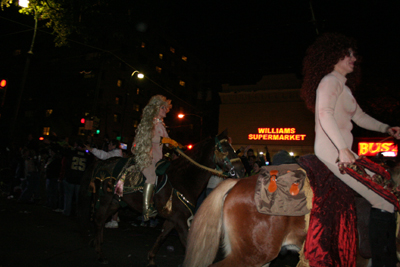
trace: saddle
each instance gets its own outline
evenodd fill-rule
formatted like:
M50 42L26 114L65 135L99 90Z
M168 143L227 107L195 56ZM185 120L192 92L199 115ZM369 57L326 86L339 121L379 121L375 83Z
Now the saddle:
M146 179L142 172L138 171L135 167L135 163L133 158L126 162L125 165L120 172L116 180L117 180L116 187L119 187L118 181L123 182L123 194L127 194L132 193L138 191L142 191L145 183ZM171 163L168 159L161 159L156 165L157 182L157 186L156 193L165 185L165 174Z
M262 167L256 183L255 196L255 201L258 212L269 215L284 216L301 216L311 212L307 207L307 200L304 190L304 185L306 177L305 171L297 164L284 164L276 166L266 166Z

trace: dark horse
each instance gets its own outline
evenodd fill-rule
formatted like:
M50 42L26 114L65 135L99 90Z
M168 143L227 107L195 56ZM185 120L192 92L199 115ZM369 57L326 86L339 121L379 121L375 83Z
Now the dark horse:
M228 179L219 184L203 202L194 219L188 237L188 243L183 267L204 267L209 266L216 267L245 266L249 267L256 266L269 266L270 262L277 257L282 247L286 246L291 250L300 251L307 234L305 230L305 216L271 216L258 212L255 201L255 190L258 176L252 176L240 180ZM221 240L225 258L213 264L220 246ZM391 173L397 187L400 183L400 166L395 173ZM367 266L369 260L362 258L358 253L357 260L357 266ZM397 251L400 251L400 238L397 234ZM299 266L305 266L302 262Z
M155 195L154 200L159 216L165 218L161 233L152 248L148 253L149 266L155 265L154 258L161 245L173 228L177 230L181 243L186 247L186 242L188 230L188 219L193 216L193 212L197 199L205 188L211 175L218 169L223 173L230 173L233 178L241 178L244 174L244 167L230 143L227 131L226 130L214 138L209 138L195 145L192 150L186 151L186 155L190 157L194 162L190 162L182 156L172 161L166 173L167 181L164 185ZM96 192L93 199L99 201L99 206L95 213L94 220L95 230L94 244L100 263L108 263L102 250L104 224L107 218L116 212L120 207L120 200L122 201L138 212L142 212L142 193L138 191L131 193L127 193L120 199L114 193L114 188L115 178L109 177L104 177L104 179L96 179ZM115 161L120 159L112 158L101 164L115 164ZM165 207L167 202L170 208Z

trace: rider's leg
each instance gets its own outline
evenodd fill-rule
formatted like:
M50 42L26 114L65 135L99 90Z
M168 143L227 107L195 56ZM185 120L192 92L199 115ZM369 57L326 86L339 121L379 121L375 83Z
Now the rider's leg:
M144 221L148 221L150 217L154 217L157 215L157 211L152 204L152 199L156 180L155 165L150 165L150 166L142 170L143 174L146 178L146 183L144 184L143 193L143 219Z
M396 229L396 214L385 211L380 209L371 208L369 228L372 259L372 267L391 266L396 266L397 261L396 250L396 239L395 235Z
M143 191L143 219L144 221L148 221L150 217L153 217L157 215L157 211L152 204L152 199L155 186L154 184L149 183L145 183Z
M341 180L351 188L367 200L372 206L370 217L369 231L370 233L370 239L373 267L380 266L396 266L395 263L391 265L388 263L397 262L396 251L396 216L394 212L394 205L389 202L379 195L349 175L345 174L346 175L341 174L336 164L332 164L323 160L321 161ZM383 256L382 260L384 265L380 265L380 259L382 254ZM372 172L366 170L368 174L372 176Z

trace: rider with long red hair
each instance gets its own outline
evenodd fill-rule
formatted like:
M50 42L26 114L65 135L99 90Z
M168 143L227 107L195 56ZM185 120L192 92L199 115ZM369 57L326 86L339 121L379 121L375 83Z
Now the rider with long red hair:
M338 164L346 166L354 162L359 157L351 149L353 141L352 131L352 121L362 128L388 134L400 140L400 128L390 126L378 121L363 112L352 94L360 80L359 58L356 54L357 47L355 40L340 34L328 33L321 36L308 48L303 67L304 80L301 93L309 109L315 112L315 130L316 134L314 146L315 154L338 178L371 203L372 207L370 219L370 236L372 247L372 258L373 266L394 266L397 261L396 254L395 232L396 228L394 206L386 200L350 176L339 171Z

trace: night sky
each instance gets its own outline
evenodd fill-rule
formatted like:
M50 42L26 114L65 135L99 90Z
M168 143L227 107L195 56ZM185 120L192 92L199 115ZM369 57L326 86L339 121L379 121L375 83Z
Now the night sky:
M400 1L396 0L338 0L334 1L322 0L315 1L305 0L253 0L245 1L229 0L205 1L179 0L169 1L150 0L131 2L134 18L150 25L155 24L162 28L209 66L216 82L257 82L263 74L286 72L295 72L301 77L301 67L306 48L315 40L317 32L340 32L356 38L359 43L359 53L363 58L363 71L369 75L375 75L382 80L397 78L400 69L398 63L400 59L398 51L400 44L398 36L400 25ZM25 36L24 43L29 44L32 34L27 27L2 19L2 40L19 41ZM15 20L26 25L32 25L32 17L23 15L16 15ZM42 38L38 37L34 49L39 49ZM9 16L10 10L0 11L0 16Z
M356 92L357 99L363 109L369 114L378 119L394 125L400 125L400 92L398 84L400 53L400 38L398 38L400 26L400 0L338 0L334 1L322 0L315 1L305 0L250 0L246 1L226 0L203 1L181 0L155 0L135 1L129 0L132 20L147 25L149 31L154 24L169 34L208 66L212 74L210 79L216 89L222 83L241 84L257 83L266 74L295 72L301 80L302 62L306 49L317 38L317 32L339 32L358 39L359 53L362 57L363 89ZM18 14L16 9L0 11L1 42L0 47L8 46L11 50L19 47L26 51L32 38L33 18L29 16ZM41 58L40 53L45 54L50 47L54 48L53 37L40 31L36 39L34 52L36 57ZM111 16L103 21L118 26L118 16ZM110 2L116 8L121 9L123 0ZM0 69L8 71L11 67L3 65ZM91 44L103 49L103 43ZM122 14L127 14L126 9L122 9Z
M199 58L206 59L220 77L234 77L243 74L249 76L260 73L269 73L291 71L301 74L301 64L306 48L315 40L317 28L319 33L328 32L339 32L357 38L359 45L359 52L363 57L363 67L368 72L379 72L379 75L390 76L399 72L400 68L398 67L400 42L398 36L400 25L400 1L395 0L343 1L329 1L325 0L313 1L300 0L264 1L171 1L175 5L170 7L177 14L170 17L168 26L174 33L177 40L192 50ZM314 23L310 5L311 1L316 22Z
M328 31L337 31L356 38L359 42L360 52L364 58L365 63L374 62L380 68L396 65L399 58L396 51L400 46L398 35L400 27L400 0L338 0L334 1L322 0L315 1L305 0L259 0L239 1L235 0L201 1L182 0L166 1L153 0L146 2L148 6L138 3L137 8L138 15L142 14L145 23L151 22L156 24L172 34L176 40L191 50L196 55L204 60L222 73L236 71L278 71L292 68L296 69L301 68L301 62L306 48L312 43L316 36L316 28L320 33ZM3 37L12 23L1 19ZM21 23L31 24L30 16L18 16L17 21ZM316 22L314 23L310 4L311 2ZM3 17L9 10L0 12Z

